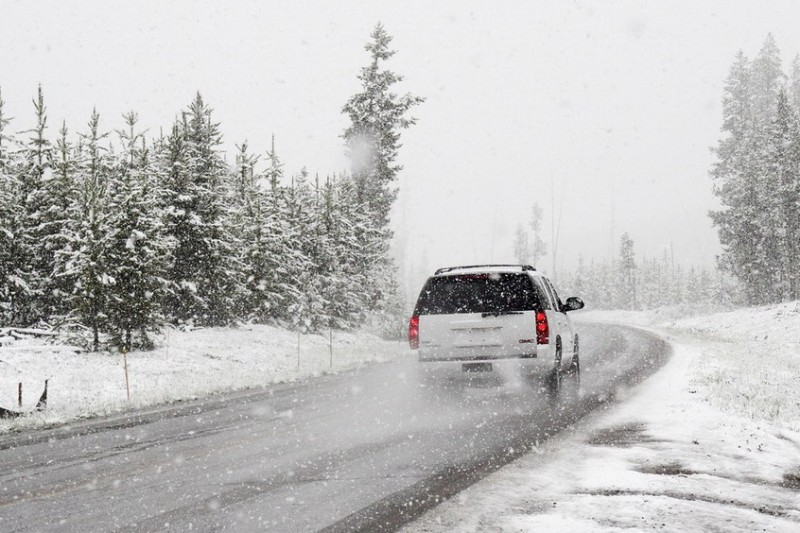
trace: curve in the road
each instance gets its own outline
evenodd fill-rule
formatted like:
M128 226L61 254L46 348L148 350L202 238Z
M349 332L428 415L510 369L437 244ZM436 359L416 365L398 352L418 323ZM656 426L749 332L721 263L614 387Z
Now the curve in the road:
M597 324L590 327L604 332L611 357L593 361L583 367L588 371L594 369L609 372L609 365L616 379L610 383L613 387L592 387L572 409L555 409L556 417L550 417L551 423L545 426L528 425L524 430L510 434L506 431L497 431L508 435L508 439L456 465L451 465L404 489L388 496L348 516L323 530L327 533L343 533L379 531L393 531L505 465L527 453L536 445L603 405L608 405L614 401L619 385L630 387L639 383L663 366L670 356L670 347L661 337L641 329L624 328L624 333L620 334L620 326L612 324ZM627 355L628 364L619 365L619 355ZM508 420L501 420L504 426L508 427ZM540 413L537 419L547 419Z

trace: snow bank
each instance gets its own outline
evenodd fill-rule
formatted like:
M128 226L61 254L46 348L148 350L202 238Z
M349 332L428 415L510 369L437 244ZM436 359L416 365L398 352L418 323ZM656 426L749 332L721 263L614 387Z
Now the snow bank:
M49 343L45 340L34 338L18 340L3 336L0 347L0 407L18 410L18 384L23 383L23 410L32 410L44 387L44 380L49 378L48 406L45 411L14 420L0 420L0 432L57 424L80 418L107 414L128 409L200 397L219 392L249 388L353 369L362 364L390 360L409 353L405 343L384 341L371 334L335 332L331 336L301 335L270 326L253 325L239 328L208 328L189 332L168 328L157 341L159 348L149 352L136 351L127 354L130 402L127 398L123 354L109 352L87 353L77 348Z
M642 312L620 311L591 311L579 316L579 320L600 321L646 326L688 345L702 348L692 371L691 376L695 386L702 389L702 397L726 413L744 415L753 420L765 420L782 427L800 432L800 318L800 302L785 303L716 313L700 316L692 316L694 309L685 307Z

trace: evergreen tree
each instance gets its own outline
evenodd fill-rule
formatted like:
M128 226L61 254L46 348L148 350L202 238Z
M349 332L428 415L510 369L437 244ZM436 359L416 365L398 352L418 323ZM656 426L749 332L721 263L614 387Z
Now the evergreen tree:
M278 196L277 191L279 190L280 184L283 174L283 165L280 161L275 149L275 138L273 134L271 141L271 149L267 153L267 158L270 164L264 174L264 178L267 183L269 190L272 191L273 206L277 209Z
M94 110L88 124L88 132L81 135L83 146L79 156L76 171L76 183L75 194L67 212L68 220L63 235L65 246L56 253L54 272L56 276L76 280L72 292L67 301L72 315L91 330L92 336L91 346L96 352L100 346L100 333L108 327L108 310L109 286L113 284L112 269L106 251L110 246L109 218L107 205L108 181L111 170L111 163L108 151L101 143L109 134L99 132L99 114Z
M220 152L221 137L218 125L211 120L212 111L198 93L180 121L174 125L172 133L165 143L165 151L160 158L166 171L165 201L166 219L166 233L175 242L167 277L171 284L171 290L166 299L166 309L174 320L209 325L222 325L230 323L234 318L244 290L240 281L241 269L235 253L235 241L226 218L228 212L226 182L227 170Z
M534 266L539 266L542 258L547 254L546 247L541 237L542 233L542 219L543 213L542 209L538 203L534 203L528 224L533 233L532 242L528 233L522 224L518 225L514 235L513 247L515 260L521 264L530 264Z
M265 261L262 234L263 204L262 197L256 183L255 166L259 157L249 152L246 140L242 145L237 145L236 166L233 177L233 197L231 205L239 206L231 218L234 231L237 238L241 243L239 254L246 286L246 291L240 313L247 318L255 318L260 321L264 320L262 290L264 286L263 280Z
M12 119L8 117L5 110L5 103L2 96L2 88L0 88L0 172L7 172L9 169L11 157L10 151L13 138L8 132L7 129Z
M245 142L239 149L235 181L237 185L233 204L242 207L236 213L234 223L240 245L240 258L245 286L242 308L244 317L260 323L275 323L289 318L287 307L298 298L298 291L292 285L289 272L294 270L290 264L296 261L299 250L294 250L287 236L287 228L283 218L282 194L280 184L280 167L272 141L272 151L267 153L271 165L261 177L254 170L259 157L250 153Z
M158 331L161 322L160 305L167 283L164 277L170 245L163 235L163 227L156 205L158 193L154 169L142 134L136 131L137 115L132 112L123 116L127 129L118 132L123 148L111 175L108 203L108 247L104 253L111 280L106 298L109 331L112 336L111 342L127 352L134 346L152 348L147 332ZM133 339L136 332L139 336L138 342Z
M595 280L592 286L595 290L593 301L597 302L594 307L610 309L619 308L619 299L616 294L617 286L615 270L609 262L603 262L596 265L595 276Z
M18 211L15 216L19 217L15 225L18 233L19 266L24 284L30 289L19 292L15 322L22 324L31 324L46 317L52 306L52 300L46 290L47 281L52 277L52 260L45 244L51 232L47 222L47 214L52 200L45 184L52 174L52 146L46 135L47 125L47 113L41 85L37 91L37 96L33 101L37 126L26 132L30 135L23 151L23 159L17 170L17 184L19 188Z
M800 221L796 220L800 200L800 135L797 114L800 95L800 60L795 59L787 87L781 67L780 54L770 34L755 60L748 64L741 51L728 76L723 103L723 136L715 151L717 159L711 173L715 183L715 191L724 208L709 214L718 229L723 249L720 265L740 280L748 304L758 304L772 302L787 298L797 298L800 291L800 274L796 265L800 255Z
M389 48L392 40L379 22L372 32L370 42L364 46L369 53L371 60L367 66L362 68L359 77L363 90L352 96L343 107L343 111L349 118L352 124L345 130L344 137L353 168L353 176L356 186L357 198L376 218L377 226L383 228L388 224L390 209L396 197L396 190L392 184L402 167L396 161L400 144L400 131L416 123L416 119L407 114L416 105L422 103L425 99L407 94L399 96L392 91L395 84L402 81L403 77L381 66L397 52Z
M287 228L296 253L293 260L288 266L292 269L289 273L290 279L295 281L295 296L289 307L291 326L302 331L313 332L329 326L324 316L325 303L323 294L322 277L323 268L321 255L320 230L316 220L317 212L315 197L308 183L309 175L304 167L298 175L293 177L292 182L285 195Z
M533 233L533 241L530 247L530 252L532 260L532 264L536 266L540 265L542 258L547 255L547 249L545 244L542 239L543 225L543 211L538 202L533 205L529 224Z
M728 270L743 282L749 303L762 303L771 285L771 276L761 248L765 240L760 220L765 208L758 186L762 138L759 132L755 100L756 87L750 63L740 51L726 81L723 102L723 137L714 151L717 159L711 172L714 182L714 192L720 199L723 209L709 213L718 230L723 252L720 258L720 266ZM769 61L761 61L763 71ZM763 78L770 79L764 73Z
M319 216L325 249L322 258L322 292L325 303L325 314L328 321L327 326L343 329L354 328L361 324L364 314L363 309L366 304L366 295L364 291L364 280L358 277L357 260L359 245L357 234L364 234L366 230L356 230L358 223L357 206L351 185L348 178L327 178L321 193Z
M401 97L393 92L395 84L403 80L402 76L382 67L396 52L390 49L391 38L381 24L377 24L365 48L370 55L370 63L362 68L358 77L362 90L347 101L342 110L351 121L343 135L352 167L352 178L357 201L372 222L365 232L357 236L364 254L358 262L368 295L367 304L374 312L371 316L389 317L391 309L399 309L402 304L397 301L398 293L394 266L388 255L392 233L388 228L390 211L397 194L394 183L402 166L397 163L401 131L416 123L416 119L408 115L410 110L425 100L407 93ZM401 314L395 318L401 322Z
M789 86L788 91L790 104L794 113L800 116L800 55L796 55L792 62Z
M769 224L768 233L771 238L769 242L770 261L780 273L775 283L776 291L775 299L782 297L793 299L800 297L800 215L800 129L786 93L782 90L778 96L776 112L769 135L767 155L767 165L764 174L767 187L765 194L771 207L763 219Z
M40 244L43 268L50 274L42 280L42 289L48 296L46 311L48 316L65 316L70 310L68 302L76 281L74 276L64 274L56 275L57 256L67 245L70 239L70 207L76 196L78 162L76 148L69 142L67 125L63 122L53 155L53 168L52 177L43 183L48 209L41 214L43 219Z
M757 122L761 130L766 129L771 122L775 113L775 105L778 95L782 88L786 77L782 71L780 53L772 34L768 34L763 46L754 60L751 67L751 81L753 89L752 94L753 98L752 103L753 120Z
M291 314L290 310L301 295L297 277L307 265L305 257L298 243L300 236L300 229L291 226L290 221L291 204L289 190L280 183L283 177L282 165L277 154L273 135L270 149L267 153L268 166L261 179L262 185L261 190L259 241L260 266L258 272L262 319L286 324L290 323Z
M347 327L353 328L363 324L373 294L363 268L364 256L376 249L381 240L382 234L375 229L369 215L361 207L358 201L357 186L349 176L342 176L336 183L336 195L337 201L335 211L338 221L335 227L333 240L339 265L338 295L336 302L341 309L337 315L338 319L347 323ZM394 290L389 279L383 284L389 291ZM384 325L393 320L384 314ZM402 301L395 299L395 305L402 305Z
M20 313L20 304L29 298L30 290L24 279L24 273L21 266L25 257L20 246L18 222L19 200L18 192L20 187L16 177L15 161L11 150L14 140L7 132L11 119L5 114L5 105L0 91L0 326L16 322Z
M528 264L530 257L530 252L528 244L528 236L521 222L516 228L513 246L513 251L515 259L519 264Z
M587 282L587 272L584 258L582 254L579 254L577 266L572 287L574 293L579 296L585 293Z
M620 252L618 264L618 272L617 276L618 282L617 287L618 301L621 308L628 309L637 309L636 282L636 266L633 246L634 244L628 233L624 233L621 237L620 242Z

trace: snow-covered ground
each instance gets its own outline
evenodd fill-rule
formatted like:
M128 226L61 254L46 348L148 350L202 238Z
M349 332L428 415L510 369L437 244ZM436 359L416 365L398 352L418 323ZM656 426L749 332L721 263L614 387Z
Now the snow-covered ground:
M666 336L674 350L672 359L660 372L629 392L625 402L615 405L598 417L590 417L528 455L493 474L427 514L405 529L414 532L464 531L567 531L571 532L652 531L706 532L711 531L800 531L800 302L679 319L680 313L585 313L584 319L637 324Z
M213 393L248 388L352 369L365 363L390 360L409 352L405 343L384 341L371 334L335 332L331 335L300 335L269 326L249 325L234 329L215 328L186 331L167 329L157 341L158 349L148 352L137 351L127 354L130 402L127 397L123 354L109 352L89 353L34 337L16 340L8 336L0 336L0 408L28 411L33 410L43 390L45 379L49 379L47 410L22 418L0 421L0 432L59 424L78 419L179 400L197 398ZM18 383L23 388L23 407L18 407Z
M498 471L407 526L407 531L683 531L800 531L800 302L686 318L682 309L643 313L585 313L575 318L636 324L659 333L670 341L675 352L668 365L644 383L626 393L626 400L582 421L528 455ZM131 400L127 401L122 354L85 353L36 339L0 340L0 407L16 408L18 383L23 382L23 409L33 409L46 378L50 378L48 409L22 419L0 421L0 432L62 423L78 418L348 369L366 362L396 358L408 353L405 343L388 343L367 334L334 333L332 365L328 336L299 336L295 334L264 326L249 326L234 330L207 329L190 332L167 330L155 351L127 354Z

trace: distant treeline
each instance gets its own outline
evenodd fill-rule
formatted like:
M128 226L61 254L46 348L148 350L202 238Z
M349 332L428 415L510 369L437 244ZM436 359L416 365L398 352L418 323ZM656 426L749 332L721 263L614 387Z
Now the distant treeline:
M800 295L800 110L800 55L793 60L788 77L782 70L780 54L773 38L770 34L757 56L751 61L740 51L730 69L723 95L723 134L714 151L717 159L711 172L715 192L724 207L711 213L723 247L719 265L739 279L748 304L759 304L799 299Z
M618 257L613 261L586 261L580 257L576 269L560 275L558 282L564 297L576 295L584 299L588 308L642 310L686 304L695 304L719 306L735 305L741 303L740 289L737 281L718 269L709 270L704 268L686 267L677 264L667 252L659 258L635 259L633 240L626 233L621 237Z

